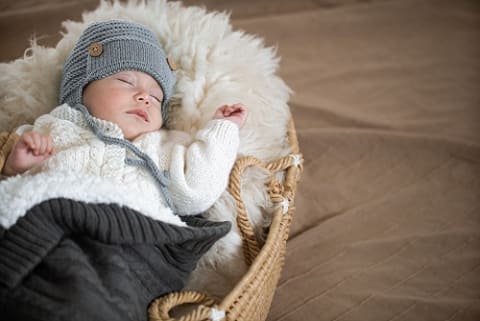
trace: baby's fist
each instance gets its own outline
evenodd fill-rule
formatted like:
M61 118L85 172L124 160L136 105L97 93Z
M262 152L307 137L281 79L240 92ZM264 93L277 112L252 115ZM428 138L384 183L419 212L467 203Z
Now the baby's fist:
M225 119L229 120L233 122L240 128L242 128L246 120L247 116L247 109L244 105L240 104L235 104L231 105L225 105L218 108L215 113L213 119Z
M52 139L50 135L41 135L40 133L32 131L23 134L16 143L8 156L3 169L3 173L7 176L11 176L22 173L41 163L41 162L50 157L55 153Z

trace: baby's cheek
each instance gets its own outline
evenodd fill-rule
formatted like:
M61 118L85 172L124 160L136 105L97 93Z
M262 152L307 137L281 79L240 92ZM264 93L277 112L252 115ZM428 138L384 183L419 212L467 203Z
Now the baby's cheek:
M158 110L151 116L153 116L152 123L152 130L156 130L160 129L163 125L163 121L162 116L160 110Z

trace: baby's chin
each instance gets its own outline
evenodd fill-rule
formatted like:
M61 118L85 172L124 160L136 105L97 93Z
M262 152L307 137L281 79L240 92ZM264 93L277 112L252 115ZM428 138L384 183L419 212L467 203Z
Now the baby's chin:
M138 119L133 117L131 118L130 122L126 122L126 123L119 126L126 140L132 141L146 134L157 131L161 128L163 124L153 123L147 125Z
M133 141L138 138L147 133L148 132L133 132L135 133L129 132L125 132L124 130L124 137L126 140Z
M141 131L133 131L123 130L122 128L122 131L126 140L133 141L149 133L159 130L160 128L156 129L152 129Z

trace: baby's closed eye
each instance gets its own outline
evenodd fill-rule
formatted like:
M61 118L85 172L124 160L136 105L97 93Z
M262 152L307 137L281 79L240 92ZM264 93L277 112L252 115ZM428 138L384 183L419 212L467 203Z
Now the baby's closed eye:
M124 77L118 77L117 80L123 83L133 86L133 84L132 80L129 79Z
M115 79L121 82L123 82L130 85L134 85L135 83L135 78L131 73L127 72L121 72L114 75Z
M159 92L155 90L153 91L151 91L149 95L154 99L160 103L162 102L163 98L163 93Z

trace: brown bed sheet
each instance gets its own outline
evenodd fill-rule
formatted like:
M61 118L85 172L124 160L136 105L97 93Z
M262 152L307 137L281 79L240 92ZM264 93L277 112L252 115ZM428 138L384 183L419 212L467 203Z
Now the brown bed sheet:
M268 321L411 320L480 320L480 2L472 0L422 0L254 1L213 0L209 1L185 1L186 5L204 3L207 8L232 11L233 26L264 37L267 45L276 45L282 58L280 74L295 91L291 105L305 162L304 174L296 198L296 211L284 269ZM31 34L45 35L40 43L52 44L57 41L60 22L66 18L79 19L81 10L95 8L96 1L9 1L2 1L0 19L1 61L5 62L21 55Z

